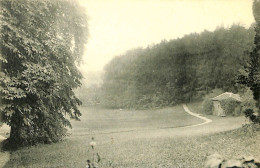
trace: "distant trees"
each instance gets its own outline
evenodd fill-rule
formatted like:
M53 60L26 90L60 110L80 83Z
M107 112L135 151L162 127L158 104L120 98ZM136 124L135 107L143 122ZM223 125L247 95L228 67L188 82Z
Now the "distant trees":
M0 41L1 51L0 56L1 68L0 77L1 113L3 113L4 122L11 126L11 131L9 141L13 144L20 146L25 145L31 145L39 142L44 143L56 142L62 139L66 132L66 127L71 127L68 117L78 120L81 114L77 107L81 102L75 95L72 89L80 86L81 73L77 70L76 63L80 62L84 46L86 44L88 32L85 11L75 1L63 0L57 0L53 1L49 0L40 1L22 0L17 1L9 0L1 0L0 4L1 8L0 14L1 20L1 30Z
M219 28L212 32L205 31L200 34L193 34L187 35L180 39L167 41L163 41L159 44L142 49L132 50L121 56L114 59L106 66L105 71L104 82L102 87L104 95L102 102L106 107L121 108L144 108L165 106L180 103L187 102L191 100L200 98L208 92L216 88L235 92L239 89L236 83L236 78L237 72L242 66L244 61L247 57L247 53L253 45L254 31L252 27L248 29L238 25L232 25L229 29Z
M102 95L100 85L96 84L92 84L88 86L84 86L84 82L82 82L82 86L79 89L75 90L75 93L80 100L82 101L82 105L85 106L95 106L100 104L101 99Z
M254 114L254 113L253 109L248 109L244 112L246 112L246 116L250 118L251 120L252 121L256 123L260 123L260 57L259 59L260 53L260 2L259 0L255 0L253 4L253 12L256 23L255 24L255 29L254 46L253 50L249 54L249 60L240 73L238 77L238 82L250 88L257 103L258 111L258 115Z

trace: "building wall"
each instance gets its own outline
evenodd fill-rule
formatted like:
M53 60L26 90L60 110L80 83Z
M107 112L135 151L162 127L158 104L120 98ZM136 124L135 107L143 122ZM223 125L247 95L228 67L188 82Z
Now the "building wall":
M213 105L214 107L213 111L213 115L220 116L225 116L224 110L223 110L219 101L213 101Z

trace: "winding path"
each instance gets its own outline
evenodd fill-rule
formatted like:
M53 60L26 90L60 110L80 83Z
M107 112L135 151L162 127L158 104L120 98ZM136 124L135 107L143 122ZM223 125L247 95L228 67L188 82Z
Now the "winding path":
M183 107L185 111L191 115L201 119L205 121L205 122L202 123L189 126L185 126L188 127L193 127L202 125L207 124L212 122L212 120L205 117L201 116L198 114L194 113L190 111L186 104L183 104Z
M141 138L147 139L148 138L169 138L188 137L206 135L233 130L239 128L243 127L242 126L245 122L245 118L244 116L234 117L230 116L230 117L206 116L208 117L201 116L198 114L191 112L188 107L184 103L183 107L185 111L189 114L202 120L202 122L198 124L180 127L172 127L153 129L138 130L121 132L108 132L105 134L103 134L99 132L93 132L92 135L96 137L98 139L107 139L107 141L103 141L101 144L105 144L109 143L111 138L118 141L128 141ZM80 136L86 136L86 134L81 134L83 135L77 135Z
M95 133L95 138L100 139L107 139L99 144L102 145L106 145L111 143L111 138L117 141L127 141L140 138L167 138L174 138L190 136L195 136L211 134L236 129L241 127L244 122L245 124L245 119L243 116L237 117L227 117L209 116L205 117L190 111L186 104L183 105L184 110L189 114L202 120L202 123L197 124L188 126L180 127L165 128L161 128L149 130L140 130L125 132L112 132L105 134L101 134ZM0 152L0 167L3 167L10 158L10 154L7 152ZM0 136L0 145L4 138L5 137ZM75 135L70 138L78 138ZM84 136L87 134L77 135L79 136Z

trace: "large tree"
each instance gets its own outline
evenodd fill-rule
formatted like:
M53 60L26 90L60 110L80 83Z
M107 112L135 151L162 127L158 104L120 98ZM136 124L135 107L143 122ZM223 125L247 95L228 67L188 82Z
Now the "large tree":
M245 112L246 116L250 118L252 122L260 124L260 57L260 7L260 1L258 0L254 0L253 7L253 14L256 22L255 25L255 30L254 47L252 51L251 51L249 55L249 59L246 66L241 71L239 76L238 77L238 82L248 87L249 87L253 94L254 99L256 100L256 104L258 108L258 113L256 113L251 109L247 109Z
M254 47L252 51L251 51L249 55L249 59L243 70L239 76L238 80L239 82L240 83L245 85L251 89L253 93L254 98L257 102L258 103L258 107L260 107L260 58L259 60L260 52L260 2L259 0L255 0L253 4L253 12L256 23L255 24L255 30Z
M88 32L87 23L87 18L84 10L76 1L62 0L46 0L42 1L26 0L1 0L0 4L1 8L0 14L1 20L0 51L0 62L1 66L0 79L1 105L0 112L3 114L4 122L11 126L10 141L20 146L25 145L31 145L37 143L47 143L56 142L62 139L66 132L66 127L71 127L68 117L78 120L81 114L77 106L81 104L80 100L74 94L73 89L80 86L81 73L77 70L77 64L80 62L87 39Z

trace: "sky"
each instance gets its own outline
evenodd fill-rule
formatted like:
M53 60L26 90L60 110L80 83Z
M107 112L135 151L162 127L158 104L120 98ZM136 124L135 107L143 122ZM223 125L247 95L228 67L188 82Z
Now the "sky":
M234 24L239 24L248 27L254 22L252 11L252 0L80 0L80 4L85 7L89 19L88 23L89 27L89 34L88 43L85 49L85 53L83 57L83 63L80 67L80 69L83 73L83 75L89 72L100 72L107 63L114 57L124 54L127 50L139 47L148 47L146 46L160 43L163 39L167 40L180 38L187 34L194 33L194 32L199 33L205 30L213 31L218 27L223 26L227 28Z

